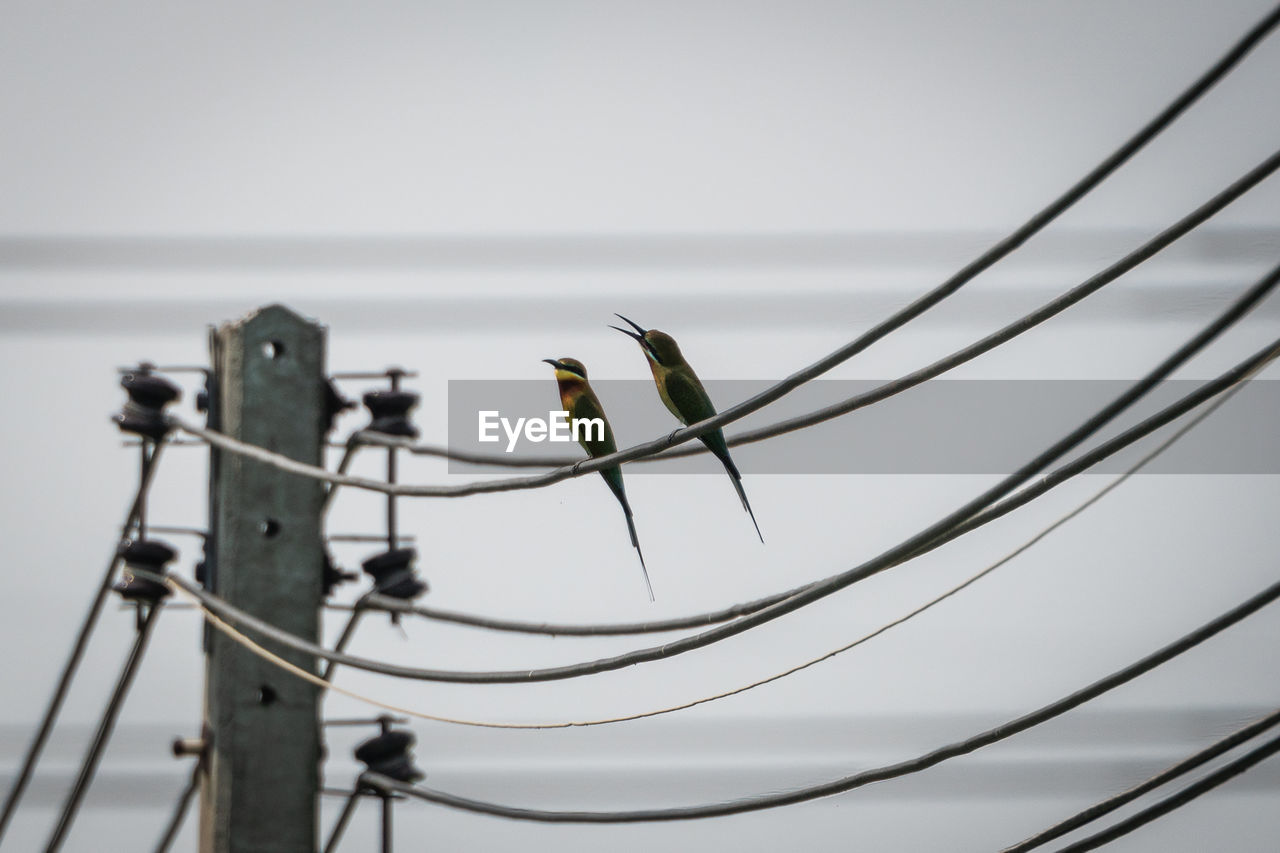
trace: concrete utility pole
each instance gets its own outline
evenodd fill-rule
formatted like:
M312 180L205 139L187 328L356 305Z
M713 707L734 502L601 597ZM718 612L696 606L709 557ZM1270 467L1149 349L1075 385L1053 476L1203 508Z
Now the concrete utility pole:
M317 848L317 807L321 753L317 689L261 660L217 631L207 634L205 778L201 790L200 853L313 853ZM210 532L205 585L230 603L299 636L318 642L322 595L323 547L319 520L325 485L230 453L214 452L211 459ZM210 424L228 435L314 465L322 464L325 423L325 328L275 304L213 331L211 338L213 374L210 391ZM282 656L311 672L316 670L314 657L277 649Z

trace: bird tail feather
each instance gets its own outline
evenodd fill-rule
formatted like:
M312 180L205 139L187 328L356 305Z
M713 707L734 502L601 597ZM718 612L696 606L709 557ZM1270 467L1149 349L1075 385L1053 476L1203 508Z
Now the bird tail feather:
M655 601L655 598L641 548L638 539L632 515L628 507L626 507L625 515L632 543L637 552L641 566L650 602Z
M632 545L637 551L650 601L656 601L653 591L634 523L632 511L626 497L620 472L616 469L610 469L600 472L623 509Z
M727 446L721 435L719 442L708 441L706 436L702 436L704 443L722 463L730 477L744 509L752 520L753 525L762 544L764 540L757 523L741 482L741 475L729 454Z

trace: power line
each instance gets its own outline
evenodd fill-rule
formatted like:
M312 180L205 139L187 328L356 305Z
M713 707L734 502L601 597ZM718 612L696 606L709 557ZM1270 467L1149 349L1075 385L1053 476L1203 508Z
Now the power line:
M769 389L709 419L676 431L670 437L638 445L600 459L608 462L580 473L643 458L746 416L852 357L945 299L988 268L1011 253L1099 185L1105 179L1163 131L1243 60L1280 22L1280 6L1276 7L1238 40L1217 61L1142 128L1069 189L1009 235L943 283L848 344ZM728 437L730 446L761 440L829 419L867 404L856 397L816 412ZM417 454L443 457L465 462L513 467L545 467L546 463L510 459L495 455L454 451L447 448L379 438L368 442L388 446L404 447ZM670 458L706 452L698 445L664 453L659 458ZM555 464L572 465L575 460L559 461Z
M738 694L778 680L855 648L922 613L970 586L1026 551L1108 494L1160 455L1222 406L1243 387L1244 378L1204 411L1146 454L1120 476L1027 541L976 574L904 615L837 649L773 675L736 688L665 708L603 719L548 723L507 723L449 718L390 704L367 695L343 688L335 688L345 695L385 709L436 722L490 728L543 730L603 725L636 720L676 712ZM258 656L313 684L329 690L333 664L320 679L272 653L224 621L206 611L207 616L213 625ZM333 650L340 653L346 644L341 638Z
M138 570L137 575L167 584L180 595L199 602L208 619L216 623L225 617L287 647L325 659L373 672L403 678L471 683L512 683L573 677L611 670L667 656L663 652L675 644L639 650L608 658L551 669L504 672L462 672L412 668L333 652L295 636L238 609L195 585L177 576L162 577ZM1044 477L952 530L943 538L899 561L921 553L999 517L1041 495L1107 457L1130 445L1257 372L1280 355L1280 339L1265 349L1183 398ZM872 560L871 569L859 567L852 571L862 573L848 582L854 583L898 563L893 563L877 568ZM392 710L414 714L411 710L382 705ZM841 576L810 584L813 588ZM689 638L695 641L706 638L705 633Z
M1103 817L1145 794L1191 771L1220 756L1280 723L1280 711L1276 711L1223 738L1131 788L1096 804L1058 823L1015 845L1004 849L999 853L1025 853Z
M1057 853L1079 853L1095 849L1171 812L1246 771L1280 751L1280 737L1275 737L1182 790L1101 832L1060 849Z
M417 616L431 620L501 631L559 636L599 636L653 633L697 627L721 622L762 609L770 604L783 600L808 587L804 585L791 590L715 612L648 622L589 625L572 625L499 619L415 605L373 594L364 597L367 606ZM1161 454L1232 398L1243 386L1251 375L1240 380L1202 413L1178 430L1105 487L1006 557L1001 562L1015 556L1119 486ZM1083 470L1094 463L1090 462L1077 468ZM1266 366L1261 364L1254 373ZM995 568L999 562L984 572Z
M486 480L454 485L426 485L392 484L374 479L337 474L289 458L168 415L169 425L201 438L218 447L272 465L281 470L342 485L406 497L465 497L477 494L538 488L651 455L753 412L823 371L796 382L796 377L808 374L812 368L806 368L722 413L658 439L611 454L581 460L570 466L531 476ZM1134 251L1096 275L1007 326L942 359L876 389L805 415L775 424L770 435L778 435L839 416L908 389L1003 344L1081 300L1147 260L1227 206L1280 168L1280 149L1226 189Z
M919 757L865 771L830 782L789 791L718 803L686 807L600 812L534 810L481 801L402 783L378 774L366 773L360 778L362 783L389 793L398 793L450 807L491 815L538 822L615 823L682 820L725 816L800 803L923 771L953 758L970 753L1042 724L1142 675L1185 652L1256 612L1280 597L1280 586L1278 582L1200 627L1151 654L1077 691L1027 714L961 741L940 747Z
M343 834L359 803L359 799L364 793L358 784L348 797L332 829L328 840L323 849L323 853L336 853Z
M674 644L635 651L604 659L550 669L507 672L465 672L430 670L400 666L348 655L338 655L281 630L234 607L189 582L174 576L163 579L156 574L152 579L163 580L177 591L199 601L206 612L224 616L290 648L365 670L403 678L481 683L509 683L593 674L667 656L664 652ZM1126 447L1256 372L1280 354L1280 339L1269 347L1183 398L1037 481L1034 485L1020 491L952 530L945 538L929 545L929 549L999 517L1041 495L1096 463ZM850 584L898 563L891 563L880 568L864 569ZM692 637L694 641L705 637L706 633ZM924 553L923 548L908 556ZM824 583L819 581L802 590Z
M23 795L54 725L72 681L85 652L122 557L118 546L108 562L97 592L83 621L40 724L28 748L15 781L6 798L0 817L0 843ZM146 495L153 481L164 442L150 442L151 450L146 456L137 491L122 526L119 541L127 539L143 510Z
M354 603L350 616L334 646L334 651L341 654L350 642L367 607L367 601L371 594L367 593ZM321 677L321 681L327 686L334 677L337 662L329 660Z
M710 613L643 622L585 625L500 619L411 604L401 600L375 594L368 595L366 605L368 609L378 609L400 614L413 615L432 620L499 631L556 636L597 637L661 633L700 627L727 621L757 610L788 597L800 588Z
M1219 393L1224 389L1259 372L1280 356L1280 338L1272 344L1211 382L1205 384L1164 409L1045 476L958 525L946 535L948 541L986 524L1022 506L1144 436L1177 418Z
M798 372L769 390L748 400L712 419L677 431L669 438L649 443L652 447L664 442L666 447L693 438L724 423L728 423L762 407L854 355L928 309L959 289L966 282L1019 246L1087 192L1113 170L1126 160L1161 129L1219 79L1233 65L1241 59L1280 19L1280 8L1276 8L1263 22L1257 25L1246 38L1233 49L1234 55L1228 54L1204 77L1192 89L1185 93L1124 147L1119 150L1064 196L992 250L968 266L946 283L915 302L906 309L878 326L870 332L818 363ZM158 610L158 606L149 610L139 635L138 642L122 677L122 683L117 686L117 695L107 707L106 716L90 754L81 770L81 775L68 806L50 844L51 851L59 846L85 788L91 780L101 750L104 746L124 695L145 645L146 638ZM6 802L4 815L0 820L0 837L2 837L5 826L16 803L28 781L28 777L63 701L71 676L78 665L85 643L100 610L103 595L100 596L91 609L64 674L63 679L59 684L49 710L28 756L28 762ZM776 435L850 411L858 406L843 408L851 401L845 401L822 410L768 427L763 430L777 429L768 435L761 434L756 438L742 438L753 433L746 433L736 438L738 442L763 438ZM141 509L146 503L146 486L139 488L133 515L141 530ZM576 465L566 474L558 479L589 472L603 466L600 460L595 460L596 467ZM150 461L144 460L143 473L144 479L149 478L153 467L150 463L159 452L158 444L152 451ZM808 600L814 600L841 587L833 586L828 590L822 581L810 588L827 590L814 595ZM780 615L802 605L785 606L784 602L778 601L782 606L775 615ZM1135 266L1164 246L1159 246L1144 257L1133 260ZM937 545L946 540L943 530L938 530ZM738 632L734 626L726 626L726 637ZM687 455L691 448L686 448L668 455ZM927 541L921 544L922 549L937 546ZM933 529L945 526L950 518L938 523ZM980 513L993 509L989 501L987 507L979 509ZM989 344L988 349L998 345L1004 341L1000 340ZM924 551L918 550L907 553L907 558ZM775 616L769 616L754 623L760 624ZM983 344L991 341L998 334L978 343ZM987 349L974 351L974 357ZM114 573L114 562L107 578ZM978 516L971 516L968 524ZM624 451L618 456L622 456L631 451ZM974 501L968 506L973 506L979 502ZM857 405L866 405L867 400ZM1143 133L1150 133L1145 139ZM123 535L127 535L128 525ZM698 638L685 638L692 641ZM786 424L787 428L778 429ZM1280 152L1271 159L1280 156ZM808 419L804 424L798 423ZM393 491L388 494L399 494ZM1216 70L1217 76L1212 76ZM1077 193L1073 199L1072 193ZM637 458L642 454L636 453Z
M201 775L204 771L201 759L197 759L194 764L190 778L179 797L169 822L155 849L155 853L168 853L181 827L191 802L199 788Z
M1227 310L1114 400L1012 474L950 514L878 556L848 570L810 584L784 600L733 622L662 645L584 663L533 670L478 672L463 672L402 667L345 656L338 656L238 611L202 590L187 589L213 610L292 648L371 671L408 678L469 683L511 683L561 679L617 669L638 663L669 657L721 641L779 617L941 545L978 525L966 525L976 513L986 513L981 524L1007 511L993 505L1053 461L1078 446L1189 359L1252 308L1280 282L1279 265L1239 297ZM1280 354L1280 341L1276 341L1215 380L1143 423L1101 446L1111 454L1213 395L1222 392ZM1022 494L1011 496L1015 507L1027 501L1033 489L1024 489ZM187 584L172 577L170 583Z
M102 717L89 748L81 764L77 778L65 802L54 830L46 847L45 853L55 853L60 849L75 818L84 795L92 781L102 754L113 730L117 718L142 658L162 605L158 599L148 607L137 630L135 641L110 699L104 709Z

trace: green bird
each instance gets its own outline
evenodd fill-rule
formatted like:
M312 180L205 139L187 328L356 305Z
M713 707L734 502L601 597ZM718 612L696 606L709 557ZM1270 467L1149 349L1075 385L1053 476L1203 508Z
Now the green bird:
M716 410L698 377L683 356L676 341L665 333L654 329L646 330L622 315L614 314L635 329L635 332L615 326L609 326L637 340L648 360L659 395L666 407L686 426L715 416ZM730 476L744 509L749 514L762 544L763 539L741 482L741 476L730 456L727 444L721 429L717 428L700 436L701 441L721 462Z
M563 409L568 413L571 429L575 421L589 421L598 419L602 429L584 423L582 430L574 429L574 436L592 458L616 452L617 446L613 433L599 400L588 382L586 369L580 361L571 358L543 359L554 368ZM621 505L624 512L632 544L638 554L650 600L655 599L635 528L632 511L627 500L620 467L615 466L599 472Z

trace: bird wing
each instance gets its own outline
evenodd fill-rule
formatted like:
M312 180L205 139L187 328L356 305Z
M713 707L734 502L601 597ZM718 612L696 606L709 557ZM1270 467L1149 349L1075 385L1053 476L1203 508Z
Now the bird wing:
M713 416L717 413L707 393L698 378L692 371L672 370L667 373L664 384L666 395L670 402L669 406L681 421L687 425Z
M587 419L600 419L603 423L603 436L595 429L585 427L579 436L579 442L592 457L616 452L617 446L611 427L600 403L593 390L587 387L576 399L570 412L571 426L573 420Z

